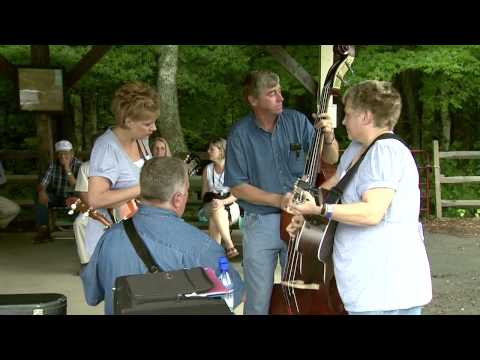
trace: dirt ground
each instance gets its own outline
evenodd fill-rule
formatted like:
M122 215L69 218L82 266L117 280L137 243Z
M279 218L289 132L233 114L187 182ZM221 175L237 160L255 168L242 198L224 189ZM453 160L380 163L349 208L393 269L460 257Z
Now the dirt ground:
M433 301L424 308L423 313L427 315L480 315L480 219L444 219L424 221L425 242L430 263L433 286ZM2 281L0 281L0 293L39 292L50 292L54 289L61 293L67 294L70 302L69 314L103 314L102 306L88 307L84 302L80 279L75 274L78 270L77 257L74 242L70 240L58 241L37 247L31 244L34 233L25 232L31 223L18 221L6 231L0 231L0 247L0 267L2 274ZM50 283L52 274L55 274L55 287ZM53 256L58 260L54 264L49 260ZM23 242L14 240L15 236L20 236ZM404 266L408 266L407 258ZM31 256L27 260L24 256Z
M433 287L433 300L424 310L424 314L457 314L476 315L480 314L480 218L471 219L444 219L425 221L424 224L426 245L431 267Z

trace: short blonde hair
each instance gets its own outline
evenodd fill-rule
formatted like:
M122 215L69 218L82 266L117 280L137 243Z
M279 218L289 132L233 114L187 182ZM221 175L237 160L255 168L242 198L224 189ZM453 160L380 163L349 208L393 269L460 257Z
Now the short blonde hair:
M349 102L352 110L369 111L374 115L375 126L380 128L385 127L393 129L397 123L401 114L402 102L400 94L393 86L391 82L374 80L367 80L353 86L344 94L343 99L344 106Z
M157 92L150 86L141 82L136 81L125 84L116 90L112 103L112 109L117 125L124 128L127 117L134 121L141 121L145 119L148 114L146 113L153 113L157 118L160 113L159 99Z

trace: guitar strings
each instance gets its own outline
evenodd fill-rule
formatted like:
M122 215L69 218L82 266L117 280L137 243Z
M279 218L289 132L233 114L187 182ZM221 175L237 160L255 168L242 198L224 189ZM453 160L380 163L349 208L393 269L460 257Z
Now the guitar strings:
M290 296L293 298L297 312L300 313L299 306L295 292L295 287L289 284L293 284L299 267L299 260L302 267L301 258L302 254L298 251L301 234L303 230L304 223L301 230L292 238L291 236L288 245L286 268L282 271L282 291L283 295L286 300L289 313L291 313ZM319 156L323 152L324 138L324 133L322 129L315 128L313 148L307 161L305 168L306 179L311 187L316 185L314 183L316 173L320 170L321 161L317 161ZM319 87L317 90L317 117L315 125L320 121L319 115L328 111L328 105L331 89L333 85L334 78L332 78L332 71L334 75L347 58L346 57L335 62L332 66L327 74L327 79L330 79L325 83L321 93Z

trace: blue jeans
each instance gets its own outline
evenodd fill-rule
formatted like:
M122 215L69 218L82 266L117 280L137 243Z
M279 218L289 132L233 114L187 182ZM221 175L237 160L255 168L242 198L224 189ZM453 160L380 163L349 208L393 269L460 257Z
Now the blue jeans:
M270 302L274 279L274 274L279 258L282 270L286 264L287 251L287 244L280 237L280 214L272 214L262 215L251 213L245 213L244 223L243 254L244 276L246 291L246 302L244 308L244 315L267 315L269 311Z
M55 207L66 207L65 202L66 198L52 193L47 193L49 198L48 207L38 202L38 193L34 194L35 206L35 214L36 222L37 226L48 225L49 215L48 208Z
M418 307L414 307L406 309L401 309L385 311L376 311L356 312L349 312L349 315L421 315L422 308L423 307L419 306Z

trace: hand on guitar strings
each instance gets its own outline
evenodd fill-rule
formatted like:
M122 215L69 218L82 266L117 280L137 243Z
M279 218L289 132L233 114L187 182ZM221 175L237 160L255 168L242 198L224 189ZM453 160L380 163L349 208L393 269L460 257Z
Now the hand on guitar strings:
M316 205L315 199L312 194L305 190L302 194L302 201L295 201L295 198L289 193L285 195L289 195L289 201L285 209L285 211L295 215L320 215L321 210L323 206L323 203L320 207Z
M304 217L301 215L295 215L292 219L290 223L287 227L286 230L289 234L291 237L295 237L295 236L301 228L303 225L303 224L305 221Z

